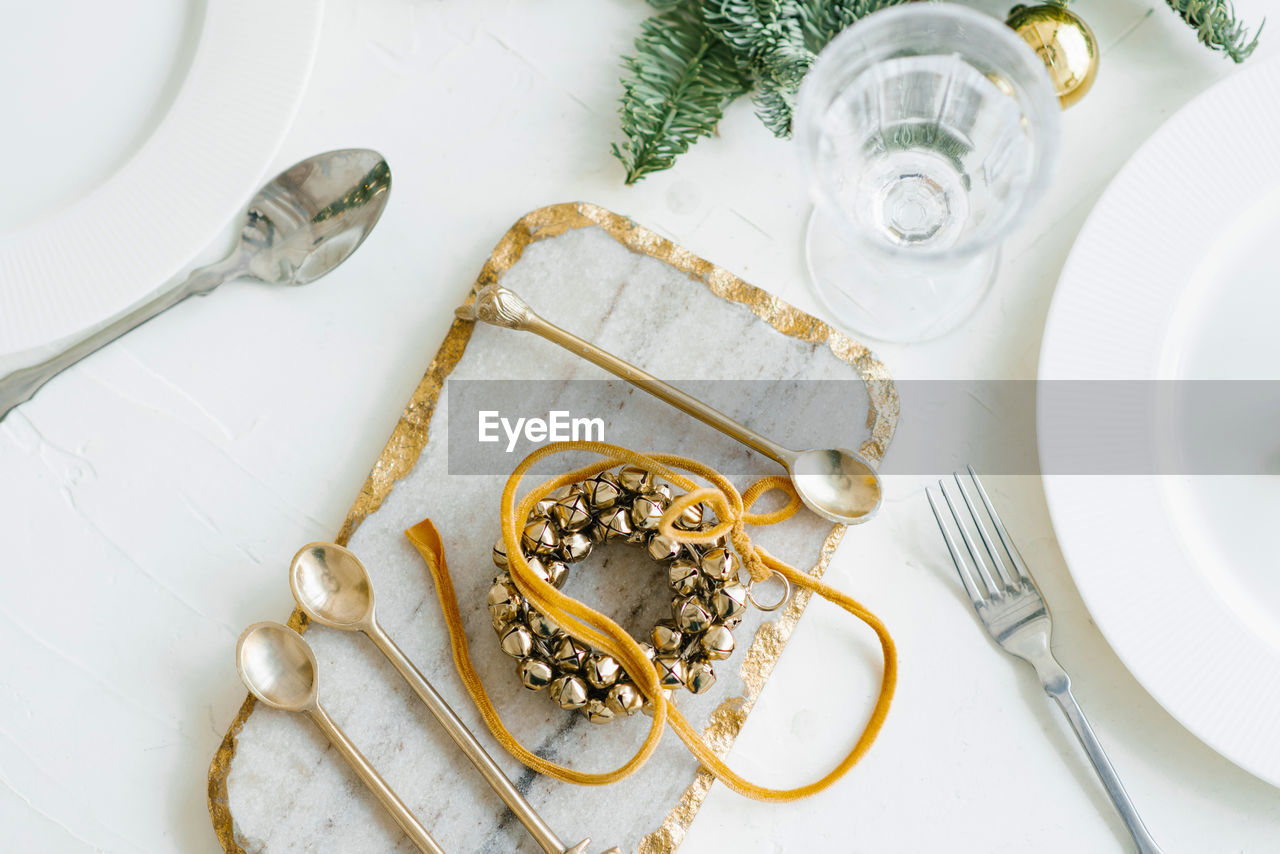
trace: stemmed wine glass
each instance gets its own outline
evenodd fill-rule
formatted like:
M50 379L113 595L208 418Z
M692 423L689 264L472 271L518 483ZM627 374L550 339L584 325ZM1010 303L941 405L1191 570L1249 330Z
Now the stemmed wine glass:
M975 308L990 286L997 264L999 243L1025 216L1046 188L1059 146L1060 107L1042 61L1018 35L995 18L955 3L921 3L886 8L859 21L827 44L803 82L798 99L796 129L803 169L815 207L807 231L806 254L812 288L838 324L866 337L901 342L927 340L953 328Z

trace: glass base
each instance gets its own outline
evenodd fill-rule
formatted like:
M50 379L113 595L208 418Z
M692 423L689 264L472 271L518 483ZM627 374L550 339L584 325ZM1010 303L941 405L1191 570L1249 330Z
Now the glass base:
M908 249L895 259L873 259L868 251L853 244L844 235L846 226L814 208L806 230L805 253L811 289L839 327L860 337L895 343L915 343L935 338L955 328L971 314L991 287L998 264L998 249L946 266L922 265L912 260Z

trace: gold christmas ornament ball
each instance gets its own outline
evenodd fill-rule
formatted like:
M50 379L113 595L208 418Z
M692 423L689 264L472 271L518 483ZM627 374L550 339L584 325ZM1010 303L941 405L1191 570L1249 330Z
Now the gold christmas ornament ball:
M1054 5L1018 6L1011 10L1006 21L1031 47L1044 62L1062 107L1066 108L1080 100L1092 85L1098 71L1099 53L1096 39L1090 27L1077 14L1062 6Z

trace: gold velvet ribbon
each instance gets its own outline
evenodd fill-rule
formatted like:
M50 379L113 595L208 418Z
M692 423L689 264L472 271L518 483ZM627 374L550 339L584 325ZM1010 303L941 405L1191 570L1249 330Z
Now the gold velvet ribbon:
M428 518L405 532L428 564L450 635L454 664L485 722L499 743L529 768L556 779L581 785L602 785L618 781L640 768L656 748L665 726L669 725L703 766L734 791L760 801L791 801L822 791L844 775L869 750L887 714L896 683L897 667L895 644L881 621L852 598L789 566L752 543L745 526L774 524L792 516L802 506L790 480L781 476L766 477L740 493L723 475L696 461L670 454L642 454L622 447L596 442L561 442L541 447L523 460L508 479L501 498L501 526L511 579L527 601L577 640L616 658L655 710L649 731L639 750L618 768L603 772L587 772L556 764L528 750L506 729L471 662L467 642L439 534ZM521 553L522 524L537 502L553 491L620 465L638 465L687 492L673 500L660 521L659 533L679 542L706 543L727 536L755 582L777 573L796 587L814 592L858 618L875 632L883 653L883 672L877 698L865 727L850 751L827 774L809 784L789 789L766 788L742 778L717 756L664 693L655 667L632 636L610 618L561 592L534 573ZM602 460L542 483L517 502L516 493L522 478L534 464L553 454L576 451L597 454ZM685 508L701 502L712 508L719 523L709 531L686 531L673 526ZM790 499L781 510L752 514L750 508L765 492L783 491ZM679 471L699 476L711 485L700 487Z

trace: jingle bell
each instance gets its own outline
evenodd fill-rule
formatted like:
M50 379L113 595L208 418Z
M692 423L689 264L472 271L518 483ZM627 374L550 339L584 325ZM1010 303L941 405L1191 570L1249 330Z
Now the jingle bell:
M704 505L700 504L694 504L685 508L675 522L676 527L687 530L698 530L702 524L704 517Z
M713 604L717 616L723 620L739 616L745 611L748 603L746 586L736 582L726 584L713 596Z
M548 580L554 587L558 589L562 588L567 580L569 572L569 568L565 562L558 560L548 560L543 563L547 571Z
M552 698L565 710L572 710L581 708L586 705L588 698L588 691L585 683L578 676L566 675L556 679L550 684L549 691Z
M521 661L518 667L518 673L523 686L530 690L540 690L550 685L554 677L554 670L549 664L541 660L531 658Z
M583 674L587 682L592 686L598 689L606 689L613 685L616 681L621 669L617 661L610 656L602 654L594 654L588 657L583 667Z
M606 706L617 716L631 716L640 710L644 704L643 698L636 686L629 682L620 682L610 688L605 700Z
M687 666L686 671L685 685L693 694L701 694L710 688L717 680L712 665L706 661L694 661Z
M654 664L658 674L659 682L664 688L679 688L685 684L685 665L683 660L676 656L670 656L660 655L654 659Z
M551 517L563 533L579 531L588 525L592 520L592 515L586 498L580 494L574 493L555 502L551 508Z
M581 711L586 717L588 721L594 724L605 724L610 722L615 719L615 714L607 705L604 701L597 699L591 699L582 707Z
M700 637L700 646L709 659L722 660L730 657L735 647L735 642L732 632L726 627L722 625L713 625Z
M511 620L518 616L523 601L517 592L501 584L494 584L490 589L487 600L489 610L495 619Z
M531 610L527 620L527 625L534 637L539 640L546 641L554 640L562 633L560 627L547 616L536 610Z
M566 562L573 563L583 560L590 555L594 545L589 536L581 531L577 531L564 535L561 540L561 548L560 552Z
M681 630L692 634L696 634L702 631L711 623L712 617L711 612L695 597L681 598L677 597L672 603L672 608L675 620Z
M621 487L616 476L611 472L605 471L585 481L584 494L594 511L598 512L613 507L621 493Z
M647 531L657 530L660 521L669 501L658 492L649 492L635 498L632 503L631 520L633 529Z
M531 512L531 517L538 517L551 518L554 508L557 503L570 497L576 493L576 484L570 484L554 490L535 503L534 508Z
M568 497L577 491L577 484L568 484L567 487L561 487L553 489L538 500L534 505L534 509L529 513L530 517L539 516L544 516L549 518L552 513L552 508L556 507L556 503Z
M664 563L676 559L683 551L683 544L661 535L654 535L649 539L647 547L649 555L655 562Z
M679 650L684 637L681 630L672 623L663 621L654 626L651 632L652 646L659 653L673 653Z
M648 492L654 488L655 482L654 475L647 470L636 466L626 466L620 470L617 477L620 485L625 491L636 494Z
M528 628L520 624L516 624L509 627L501 638L501 646L504 652L516 658L523 658L528 656L533 648L533 636Z
M561 670L576 672L580 669L588 654L587 649L571 637L566 637L555 650L553 661Z
M738 560L735 554L727 548L717 547L708 551L703 555L700 565L703 573L713 580L720 582L727 582L737 577L738 565Z
M672 589L678 594L685 597L694 595L699 589L701 576L698 568L693 562L686 560L677 560L669 567L669 582Z
M526 555L525 560L532 573L544 581L550 583L551 575L546 562L537 556L532 556Z
M508 567L508 562L505 544L504 540L500 537L493 547L492 554L493 560L496 566L503 568Z
M599 518L599 523L603 527L605 538L609 540L627 539L631 534L632 530L628 508L622 505L618 505L603 512Z
M595 546L604 543L608 538L608 530L604 525L598 516L593 521L584 531Z
M526 525L523 530L521 542L523 550L527 553L538 555L553 555L559 545L560 536L551 520L546 518L538 518Z

